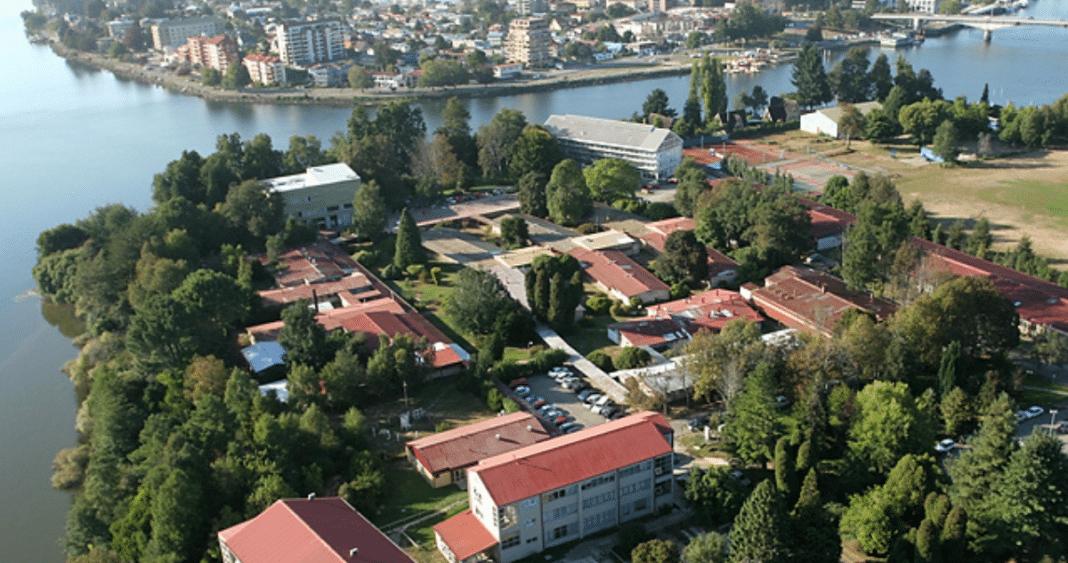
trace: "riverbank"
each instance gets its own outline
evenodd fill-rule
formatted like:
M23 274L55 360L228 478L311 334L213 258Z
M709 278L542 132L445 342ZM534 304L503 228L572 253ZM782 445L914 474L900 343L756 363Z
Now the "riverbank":
M52 50L71 64L108 71L122 78L159 86L179 94L199 97L206 100L233 103L350 106L354 103L374 104L397 99L418 102L456 97L465 98L495 97L567 89L685 75L691 71L690 65L674 62L618 62L579 69L543 71L544 77L535 79L522 79L490 84L424 88L419 87L397 91L363 90L348 88L248 88L229 90L204 85L186 76L180 76L160 69L122 61L103 55L72 50L55 41L49 41Z

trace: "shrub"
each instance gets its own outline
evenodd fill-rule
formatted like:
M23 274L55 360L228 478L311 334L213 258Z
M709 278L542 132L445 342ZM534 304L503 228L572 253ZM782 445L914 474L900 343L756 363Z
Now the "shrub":
M584 223L579 225L574 229L579 233L584 235L593 234L599 231L599 228L595 224L589 223Z
M436 267L431 268L430 272L430 276L432 281L434 285L440 285L442 278L442 268L434 266Z
M410 277L418 279L422 279L425 274L426 270L425 266L422 264L412 264L407 266L405 270Z
M620 301L615 300L610 308L610 312L612 316L617 317L626 316L630 314L630 309Z
M655 221L676 217L679 215L678 212L672 204L665 202L653 202L648 204L645 208L643 215L648 218Z
M444 432L451 429L452 425L446 421L442 421L435 425L434 431L437 433Z
M595 315L603 315L609 312L614 301L603 292L599 292L588 299L587 298L586 307L587 311Z
M505 398L503 401L503 409L508 413L512 413L519 412L521 409L520 405L515 401L509 398Z
M496 413L503 409L503 402L505 398L496 387L491 387L488 392L486 399L488 408Z
M402 275L401 269L395 265L391 263L384 267L381 271L381 276L385 279L390 280L394 280L399 279Z
M596 366L607 373L615 371L612 359L604 350L600 349L593 351L587 355L587 359Z
M617 357L615 362L619 369L631 369L643 367L647 365L651 362L651 356L645 349L637 347L625 347Z
M681 281L671 286L670 291L670 299L675 300L682 299L690 296L692 292L689 286Z

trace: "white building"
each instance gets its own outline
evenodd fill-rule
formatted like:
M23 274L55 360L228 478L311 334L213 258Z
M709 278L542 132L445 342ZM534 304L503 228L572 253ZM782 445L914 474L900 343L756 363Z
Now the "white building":
M225 32L225 22L219 17L199 17L170 20L164 21L151 26L151 32L154 48L161 51L170 51L186 43L187 38L198 36L215 37Z
M582 538L639 517L649 515L673 502L673 433L667 421L657 413L643 412L486 459L469 469L467 477L470 509L434 527L437 545L450 563L460 563L488 557L500 563L510 563L552 547Z
M835 138L840 138L838 124L843 112L843 106L840 104L835 107L820 109L800 116L800 129L811 134L825 134ZM862 115L866 115L873 109L882 107L879 102L868 102L852 104Z
M336 163L309 168L305 173L263 180L268 191L283 198L285 215L320 229L334 229L348 226L351 222L354 195L361 182L360 178L346 163Z
M666 179L672 176L676 168L681 164L683 143L681 138L670 130L637 123L573 115L551 115L544 125L558 140L565 156L586 165L603 158L617 158L628 162L637 168L644 179Z
M248 70L252 83L259 83L267 85L279 84L283 84L287 81L286 77L285 66L278 57L273 56L262 53L254 53L245 56L242 62Z
M282 23L277 30L277 39L280 58L287 66L306 67L319 62L329 61L344 58L344 40L342 23L335 19L312 21L290 21Z

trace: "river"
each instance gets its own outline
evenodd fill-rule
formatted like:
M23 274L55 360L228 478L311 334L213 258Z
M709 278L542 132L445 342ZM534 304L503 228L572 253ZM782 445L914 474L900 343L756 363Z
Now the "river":
M74 425L76 402L73 387L59 369L77 353L70 340L78 328L61 311L45 308L39 299L30 295L37 233L61 223L77 221L98 206L117 201L144 211L150 204L151 177L187 148L210 154L218 134L237 131L245 140L263 131L282 149L290 136L312 134L327 142L335 130L344 129L349 110L329 107L223 104L174 94L157 87L118 79L108 73L72 66L46 48L27 43L18 13L31 7L29 0L19 0L0 9L0 46L8 64L8 78L0 82L0 182L7 208L0 226L7 265L0 273L0 448L0 550L6 563L36 563L62 560L61 538L70 496L50 489L51 462L56 452L76 444ZM989 82L992 103L1048 104L1068 91L1068 65L1056 63L1068 55L1068 31L1056 28L1024 27L995 31L991 44L984 44L979 30L966 30L897 52L919 68L929 68L948 98L963 94L975 100ZM663 87L675 107L680 107L688 90L687 76L469 101L472 128L486 122L503 106L523 110L530 122L542 122L553 113L574 113L619 119L637 111L652 88ZM772 94L791 90L789 65L753 75L730 75L728 81L729 96L758 84ZM1039 18L1068 18L1068 5L1052 0L1038 0L1021 15ZM429 131L438 127L443 101L423 105ZM826 60L829 68L840 54Z

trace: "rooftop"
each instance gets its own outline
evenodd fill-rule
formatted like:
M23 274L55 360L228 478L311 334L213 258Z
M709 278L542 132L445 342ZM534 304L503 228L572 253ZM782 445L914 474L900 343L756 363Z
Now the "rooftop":
M797 197L798 201L808 209L811 221L811 232L813 239L817 240L831 236L843 236L846 228L856 223L856 216L847 212L836 209L804 197Z
M285 499L277 501L256 517L219 532L218 536L242 563L294 562L309 563L345 563L356 561L363 563L414 563L410 557L364 517L340 497L309 499Z
M310 187L349 181L359 181L360 177L345 163L335 163L308 168L304 173L262 180L270 191L279 192L293 191Z
M496 505L500 507L662 455L670 454L673 450L663 433L670 433L670 425L658 413L642 412L483 460L468 471L478 475Z
M449 548L452 552L457 561L463 561L494 546L498 543L496 538L487 530L469 508L461 513L438 524L433 527L434 531Z
M660 290L669 292L670 288L665 283L639 264L618 250L609 250L593 251L576 248L569 252L581 263L583 269L592 279L618 291L629 298L641 295L647 292Z
M551 438L536 417L523 411L492 418L408 442L406 446L413 456L429 471L436 474L442 471L463 468L474 464L481 460L545 440Z
M669 139L679 139L676 134L667 129L659 129L651 125L567 114L568 115L551 115L544 125L554 136L605 145L640 149L650 151L656 151Z
M816 332L828 337L832 334L834 325L845 311L853 307L873 312L878 318L886 318L896 310L896 306L887 300L876 298L867 293L848 289L844 281L828 274L804 267L786 266L765 279L765 287L752 289L752 301L764 310L765 314L792 328Z
M629 341L632 346L659 346L681 340L689 340L692 335L702 330L718 332L728 323L741 317L759 323L763 321L763 317L747 303L739 293L721 289L715 289L689 297L647 307L648 315L644 318L609 325L609 330L616 330Z
M660 253L664 251L667 237L676 230L695 230L695 223L692 218L684 217L678 217L645 224L644 226L648 232L639 237L646 245ZM709 278L714 278L737 270L739 265L736 261L719 251L711 247L705 247L708 256Z
M636 244L637 241L625 233L612 229L601 232L572 238L572 241L577 245L588 250L595 250L616 249Z

